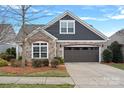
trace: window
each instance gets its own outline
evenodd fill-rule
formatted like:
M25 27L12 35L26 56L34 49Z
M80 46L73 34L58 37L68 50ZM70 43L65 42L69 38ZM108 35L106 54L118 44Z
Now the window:
M60 34L75 34L75 20L60 20Z
M66 33L67 32L67 28L66 25L67 27L67 22L61 22L61 33Z
M73 33L74 29L74 22L68 22L68 33Z
M48 58L48 44L45 42L41 42L37 43L33 43L32 48L32 58L42 58L40 59L44 58Z

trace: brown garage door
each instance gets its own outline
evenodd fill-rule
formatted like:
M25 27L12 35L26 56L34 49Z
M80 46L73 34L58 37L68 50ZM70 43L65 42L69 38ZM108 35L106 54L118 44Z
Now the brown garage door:
M97 47L65 47L64 50L64 58L65 62L98 62L99 60L99 48Z

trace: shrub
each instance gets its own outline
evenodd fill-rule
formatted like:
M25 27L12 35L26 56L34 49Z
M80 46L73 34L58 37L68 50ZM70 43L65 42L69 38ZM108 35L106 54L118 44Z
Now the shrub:
M54 58L53 60L52 58L51 65L52 68L57 68L57 67L59 64L59 60Z
M5 60L10 61L11 59L15 59L15 57L11 55L5 54L7 53L1 53L0 55L0 59L1 58Z
M105 49L103 52L103 58L104 62L111 62L113 57L112 55L112 51L108 49Z
M0 58L0 67L7 66L8 66L8 62L5 60Z
M0 55L0 59L1 58L5 60L10 61L11 59L15 59L16 57L16 49L12 47L13 48L8 48L5 53L1 53Z
M42 59L44 67L45 66L49 66L49 60L47 59Z
M1 53L0 55L0 59L1 58L5 60L10 61L11 59L15 59L16 57L16 49L12 47L13 48L8 48L5 53Z
M108 48L112 51L113 55L113 57L112 61L115 62L122 62L123 60L122 51L121 53L121 48L120 44L116 41L115 41L112 43L111 44Z
M12 60L10 59L14 59L16 58L12 55L5 55L7 56L6 59L8 61Z
M12 63L11 61L11 66L14 67L21 67L21 62L19 61L13 61Z
M20 62L22 60L22 56L19 56L18 59Z
M15 58L16 58L16 48L12 47L13 48L8 48L5 53L8 55L10 55Z
M54 57L54 58L59 60L59 64L64 64L64 59L61 58L63 57Z
M21 67L21 62L19 61L13 61L12 63L11 61L11 66L14 67Z
M32 59L32 66L35 67L41 67L41 63L42 64L39 59Z
M38 67L49 66L49 60L47 59L32 59L32 66L34 67Z
M5 60L7 59L7 55L5 53L1 53L0 55L0 59L1 58Z

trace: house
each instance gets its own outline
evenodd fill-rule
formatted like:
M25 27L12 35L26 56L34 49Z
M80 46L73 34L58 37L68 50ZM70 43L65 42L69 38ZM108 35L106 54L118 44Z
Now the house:
M15 33L13 28L12 25L8 24L0 24L0 53L3 52L5 52L7 48L16 47L16 45L15 41L16 33Z
M108 45L109 46L110 46L112 42L117 41L121 46L122 53L123 55L123 59L124 57L124 29L122 29L116 32L116 33L109 37L109 39L104 45L106 49Z
M31 59L46 59L52 60L55 56L64 58L64 61L67 62L99 62L101 61L102 43L105 42L106 42L107 38L105 35L98 31L92 26L88 24L75 15L72 12L68 11L67 11L62 14L61 14L49 22L48 24L44 25L25 25L25 30L27 35L25 39L26 45L25 43L26 53L26 60L31 61ZM21 53L20 52L22 44L21 39L23 35L21 30L20 30L17 36L17 53L18 57Z

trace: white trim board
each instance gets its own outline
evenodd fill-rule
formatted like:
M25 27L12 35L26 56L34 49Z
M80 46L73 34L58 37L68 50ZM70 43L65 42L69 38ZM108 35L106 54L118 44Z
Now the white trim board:
M95 43L100 42L107 42L107 40L57 40L57 42L97 42Z
M68 45L63 47L99 47L95 45L90 44L92 45L87 44L89 45Z
M42 28L45 29L53 24L58 21L65 16L68 15L70 16L83 25L87 28L91 30L93 32L98 35L102 38L106 40L107 39L109 38L103 34L99 31L92 27L87 23L82 20L77 16L72 13L73 12L67 11L65 12L64 13L59 15L59 16L56 17L52 20L45 26Z

